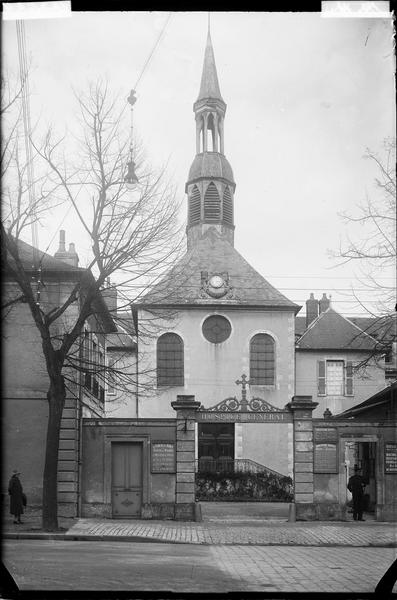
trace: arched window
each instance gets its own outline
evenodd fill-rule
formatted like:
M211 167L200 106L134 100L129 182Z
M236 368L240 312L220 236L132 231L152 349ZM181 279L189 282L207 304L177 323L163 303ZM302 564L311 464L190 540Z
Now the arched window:
M269 335L265 334L257 334L252 337L250 344L250 380L253 385L273 385L275 382L275 346L273 338Z
M208 186L204 198L204 221L209 222L219 221L220 217L220 200L218 192L215 185L212 181Z
M201 200L200 193L197 187L198 186L194 186L192 193L189 199L189 212L188 219L189 227L200 223L201 204Z
M184 354L183 341L177 334L171 333L165 333L157 340L157 386L180 386L184 385Z
M224 191L223 198L223 222L228 225L233 225L233 204L231 195L229 187L226 187Z

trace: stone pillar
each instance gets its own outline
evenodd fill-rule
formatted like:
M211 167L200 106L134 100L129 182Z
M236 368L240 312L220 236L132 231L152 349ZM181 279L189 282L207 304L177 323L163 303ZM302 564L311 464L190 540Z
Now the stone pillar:
M176 412L177 423L176 432L176 493L175 516L175 520L199 520L199 512L197 509L195 499L195 432L196 412L200 406L200 402L195 401L194 395L178 395L177 400L171 403L172 407Z
M296 516L297 520L312 520L316 518L316 512L314 504L314 493L313 464L314 455L312 413L318 404L312 401L312 396L294 396L288 407L293 412L294 440L294 484Z

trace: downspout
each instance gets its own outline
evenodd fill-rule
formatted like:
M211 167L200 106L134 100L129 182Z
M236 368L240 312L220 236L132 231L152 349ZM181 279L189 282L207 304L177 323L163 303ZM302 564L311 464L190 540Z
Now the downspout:
M77 460L78 468L77 491L77 516L81 518L82 500L81 488L82 470L82 459L81 461L82 453L82 404L83 384L83 380L84 374L80 368L79 377L80 381L79 382L78 407L78 451ZM83 355L83 344L80 344L79 357L80 365L82 365ZM84 334L84 327L83 332Z
M139 385L139 378L138 355L138 348L139 350L138 343L139 336L138 329L138 317L137 310L132 307L132 315L135 332L136 340L136 354L135 375L136 381L135 386L136 414L136 418L139 418L139 398L138 393Z

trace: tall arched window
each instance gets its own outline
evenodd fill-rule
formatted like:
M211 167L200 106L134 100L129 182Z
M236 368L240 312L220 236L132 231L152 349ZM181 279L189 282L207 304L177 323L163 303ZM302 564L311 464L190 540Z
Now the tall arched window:
M201 200L200 193L197 187L198 186L194 186L192 193L189 199L189 212L188 219L189 227L200 223L201 204Z
M184 385L184 354L183 341L177 334L171 333L165 333L157 340L157 386L180 386Z
M219 221L220 217L220 200L217 188L212 181L208 186L204 198L204 221L209 222Z
M233 225L233 204L231 195L229 187L226 187L224 191L223 198L223 221L224 223L229 225Z
M250 381L255 385L273 385L275 382L275 347L274 340L269 334L257 334L252 337L250 344Z

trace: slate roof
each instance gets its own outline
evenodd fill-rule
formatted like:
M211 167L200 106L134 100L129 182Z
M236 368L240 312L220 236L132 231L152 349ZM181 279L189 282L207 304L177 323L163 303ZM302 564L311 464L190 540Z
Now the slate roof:
M214 55L210 33L208 31L207 41L205 51L204 61L199 95L197 101L209 98L218 99L223 101L220 91Z
M44 252L38 249L37 250L37 259L39 260L42 270L48 272L68 272L81 273L86 272L86 269L71 265ZM34 254L34 248L19 238L17 241L19 253L19 255L25 270L35 269L33 266L35 257ZM7 259L11 266L14 262L14 259L9 255ZM2 267L6 269L6 264Z
M219 234L215 228L211 226L175 266L166 275L161 282L152 288L139 304L144 305L152 304L157 306L192 305L201 306L216 305L272 308L290 310L297 312L301 307L289 300L260 275L237 251L230 243ZM216 273L228 273L229 277L230 293L222 298L215 299L203 292L201 286L201 271L207 271L209 275Z
M341 350L345 349L354 350L373 350L376 345L376 340L368 334L364 332L350 320L344 317L331 308L323 312L311 323L306 331L297 341L297 347L304 350L325 349L329 350L334 349Z
M189 182L202 178L222 178L234 183L233 171L228 161L225 156L217 152L207 152L196 154L189 172L188 181Z
M334 416L333 418L338 419L348 418L353 417L368 410L380 405L388 403L393 403L394 405L393 410L395 410L395 403L397 399L396 393L397 391L397 381L389 386L378 392L365 401L350 408Z
M81 278L86 278L90 279L94 277L89 269L73 266L38 249L36 251L37 256L35 257L34 247L19 239L15 242L17 242L19 254L23 267L25 271L36 271L34 264L34 258L39 260L44 280L49 276L59 278L71 279L77 281ZM105 328L105 332L112 332L116 331L116 327L102 294L98 292L95 297L93 303L95 314L102 322ZM2 265L3 273L7 274L7 264L11 265L15 264L14 258L9 254L6 261Z

